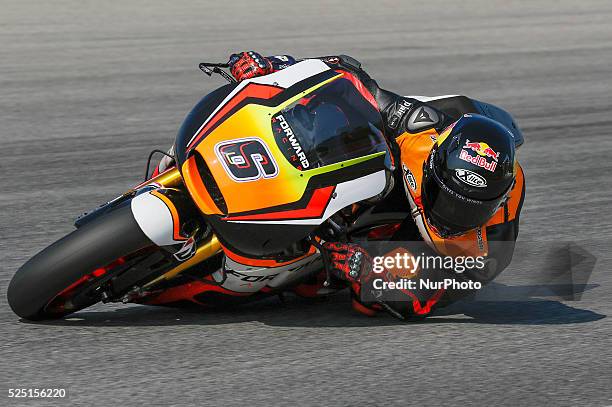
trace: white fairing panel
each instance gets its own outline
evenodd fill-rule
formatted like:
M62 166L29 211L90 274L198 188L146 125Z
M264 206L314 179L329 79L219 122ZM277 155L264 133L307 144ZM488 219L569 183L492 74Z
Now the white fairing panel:
M146 236L158 246L165 246L179 244L184 242L173 240L173 220L172 215L169 209L163 201L148 192L134 197L131 202L131 210L136 221Z
M273 287L277 287L283 284L300 278L311 271L315 268L320 269L321 267L320 257L318 252L293 263L276 267L257 267L245 265L226 257L224 268L212 274L214 280L224 288L236 292L257 292L266 286Z
M407 95L403 97L419 100L419 101L423 102L427 102L435 100L444 99L458 96L460 95L447 95L435 96L431 97L427 96L411 95Z
M241 82L239 86L244 84L245 87L246 84L251 82L263 84L271 84L285 88L287 88L304 79L313 76L330 69L324 62L318 59L308 59L271 74L253 78Z
M271 224L306 225L318 225L343 208L354 203L373 197L383 192L386 185L386 180L385 169L374 173L352 180L338 184L335 190L335 197L332 198L321 218L293 220L247 221L228 221L236 223Z
M204 122L194 134L188 144L189 145L200 131L205 127L208 122L221 108L239 92L250 83L254 83L272 85L278 86L283 88L287 88L302 80L331 69L322 61L317 59L309 59L295 64L277 72L267 75L253 78L242 81L235 88L219 105Z

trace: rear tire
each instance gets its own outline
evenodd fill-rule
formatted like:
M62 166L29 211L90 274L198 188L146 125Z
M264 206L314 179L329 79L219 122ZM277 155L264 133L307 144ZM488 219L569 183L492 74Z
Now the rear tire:
M8 302L13 311L20 317L31 320L58 318L98 302L61 312L47 310L47 305L68 287L97 269L105 266L122 257L154 244L144 234L133 217L129 203L85 224L40 252L28 261L16 272L9 285L7 292Z

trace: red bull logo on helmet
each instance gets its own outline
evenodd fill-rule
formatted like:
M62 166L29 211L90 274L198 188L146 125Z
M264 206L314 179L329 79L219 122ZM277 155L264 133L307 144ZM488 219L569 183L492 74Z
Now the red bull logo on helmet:
M465 161L485 169L489 171L494 172L496 168L499 156L499 153L494 151L487 143L481 142L472 142L467 140L461 151L459 158ZM476 156L470 155L469 150L476 152ZM490 161L487 159L489 158L493 159Z

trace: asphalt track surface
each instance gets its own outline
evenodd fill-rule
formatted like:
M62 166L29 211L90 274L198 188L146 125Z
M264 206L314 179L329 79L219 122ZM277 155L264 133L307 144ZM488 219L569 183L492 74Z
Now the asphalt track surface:
M278 1L184 2L0 1L0 231L0 391L0 406L18 403L6 397L8 388L65 387L70 395L67 401L28 400L27 405L482 405L612 405L611 286L612 119L612 3L604 1L490 2L348 2L328 4ZM420 324L403 324L387 316L368 318L353 314L344 294L322 303L291 299L283 307L276 299L237 310L198 312L136 306L99 305L58 322L41 324L20 322L6 304L6 287L13 272L33 254L70 231L73 217L119 194L140 180L149 149L169 147L184 115L198 99L223 81L204 77L196 67L201 60L224 61L230 51L247 49L304 56L344 53L357 57L384 88L411 95L464 94L502 106L514 114L527 139L519 154L527 176L527 197L523 211L520 238L528 250L479 301L461 303ZM574 241L598 258L580 301L570 301L541 287L542 243Z

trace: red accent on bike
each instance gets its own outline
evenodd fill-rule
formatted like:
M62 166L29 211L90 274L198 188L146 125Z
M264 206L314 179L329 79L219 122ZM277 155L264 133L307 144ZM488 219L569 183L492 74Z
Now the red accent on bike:
M126 262L125 258L121 257L108 265L104 267L97 269L92 273L90 274L95 277L99 277L105 274L110 270L123 264Z
M84 283L100 277L107 273L110 270L125 263L127 261L122 257L104 267L96 269L91 273L83 276L56 295L49 303L50 304L59 299L63 297L67 297L73 290Z
M267 213L263 214L237 216L222 218L222 220L232 221L233 220L267 220L290 219L298 219L317 218L322 216L335 188L333 185L315 190L306 208L302 209Z
M423 208L422 199L422 197L420 196L414 198L415 203L419 208Z
M89 274L84 276L83 276L66 288L59 293L56 297L57 298L61 297L65 294L71 292L72 290L80 285L85 282L90 280L92 278Z
M143 301L144 304L155 305L175 302L183 300L191 301L197 304L204 305L195 300L194 297L205 292L217 292L233 296L246 296L252 293L241 293L228 290L214 283L209 283L201 281L194 281L174 287L172 287L167 289L152 299Z
M347 71L341 70L336 70L336 72L343 74L343 77L350 81L367 101L378 111L380 110L376 101L374 97L364 85L356 76L351 73Z
M368 240L383 240L391 238L395 232L396 232L400 229L401 223L395 223L393 224L383 225L375 228L369 231L367 236Z
M247 98L270 99L285 89L277 86L250 82L227 102L208 122L197 135L189 144L187 147L188 149L195 145L211 128L231 110L241 102Z

